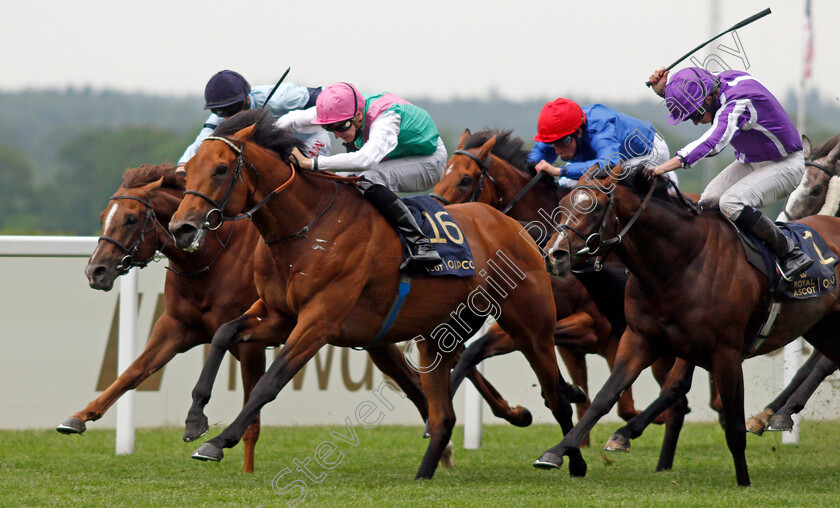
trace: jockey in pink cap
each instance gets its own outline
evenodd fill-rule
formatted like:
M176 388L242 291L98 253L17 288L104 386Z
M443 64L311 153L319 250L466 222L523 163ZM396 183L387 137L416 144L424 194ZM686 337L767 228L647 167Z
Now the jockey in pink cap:
M393 192L421 192L434 186L443 176L447 155L445 148L434 123L426 111L394 95L387 93L364 97L353 84L341 82L327 87L317 98L315 110L302 110L290 112L275 123L276 128L290 131L305 133L322 127L344 143L349 153L308 158L296 151L295 155L302 169L328 170L362 176L359 186L364 195L405 238L411 252L410 256L400 268L435 266L442 260L415 221L407 207Z

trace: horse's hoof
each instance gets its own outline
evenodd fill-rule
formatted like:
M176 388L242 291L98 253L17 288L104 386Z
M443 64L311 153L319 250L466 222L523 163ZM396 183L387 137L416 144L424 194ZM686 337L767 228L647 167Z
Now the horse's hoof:
M563 458L551 452L545 452L542 456L533 463L533 466L539 469L556 469L561 467L563 463Z
M773 411L769 409L765 409L765 410L749 418L745 424L747 431L760 436L762 435L764 431L769 429L766 428L769 420L773 415Z
M220 462L224 456L223 449L209 442L205 442L201 447L192 454L191 458L202 461L209 461Z
M578 454L578 458L570 458L569 463L569 472L571 477L585 477L587 470L587 465L585 461L582 456Z
M201 437L208 432L209 428L208 418L204 414L199 421L190 421L186 422L185 430L183 436L183 440L186 442L191 442Z
M604 450L614 452L629 452L631 447L629 439L624 436L617 433L614 433L609 439L605 445Z
M445 468L450 469L454 467L454 463L452 458L453 452L454 447L452 442L450 441L445 448L442 454L440 461L440 465Z
M516 426L521 427L527 427L531 425L533 421L533 417L530 411L526 408L519 406L517 408L521 408L522 414L521 419L513 424Z
M585 392L580 387L575 385L569 384L570 392L569 398L569 402L575 404L579 404L587 402L588 398Z
M86 428L85 423L78 419L73 417L70 417L56 427L56 429L59 433L66 434L81 434L85 432Z
M767 426L765 430L772 431L792 431L794 424L791 416L782 414L776 414L771 417Z
M428 439L431 437L430 430L430 424L429 420L426 420L425 425L423 436L424 439Z

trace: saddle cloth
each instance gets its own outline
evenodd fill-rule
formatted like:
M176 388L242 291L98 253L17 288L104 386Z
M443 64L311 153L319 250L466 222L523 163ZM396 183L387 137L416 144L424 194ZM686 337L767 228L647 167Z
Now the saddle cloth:
M832 252L822 237L814 230L804 223L776 223L787 236L805 252L814 262L811 267L792 281L787 281L782 278L773 255L765 245L754 237L742 231L738 230L748 261L768 278L768 286L774 297L781 300L804 299L822 296L836 286L836 280L834 268L840 258Z
M423 232L430 240L432 245L443 259L443 263L412 275L448 276L467 277L475 275L475 263L466 237L461 229L438 201L426 195L402 198L403 202L407 205L417 223ZM407 258L409 253L404 238L400 235L403 246L403 259Z

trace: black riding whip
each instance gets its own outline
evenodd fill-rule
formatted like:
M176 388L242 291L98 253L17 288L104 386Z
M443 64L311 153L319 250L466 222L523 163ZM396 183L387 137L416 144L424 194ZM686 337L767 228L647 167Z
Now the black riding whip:
M264 103L261 107L263 110L267 105L274 94L278 88L282 83L290 71L290 67L288 67L276 84L271 91L267 97Z
M693 49L684 55L665 69L666 72L670 70L695 52L714 40L732 31L736 30L745 26L771 13L771 9L768 8L750 17L745 19L726 30L706 41ZM651 88L651 82L647 81L646 86Z

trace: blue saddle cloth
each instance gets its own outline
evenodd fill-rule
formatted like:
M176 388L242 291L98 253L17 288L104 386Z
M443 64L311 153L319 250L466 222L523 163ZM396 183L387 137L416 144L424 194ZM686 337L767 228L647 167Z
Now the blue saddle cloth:
M804 299L822 296L836 286L836 279L834 268L840 258L830 249L822 237L814 230L805 224L797 223L780 223L776 223L786 235L794 241L814 262L808 270L798 276L792 281L787 281L782 278L777 268L774 256L764 244L751 235L741 232L752 244L751 248L760 254L764 266L758 266L752 259L751 262L768 276L770 290L776 296L784 300L795 299Z
M469 245L463 232L439 202L429 196L412 196L403 199L423 232L430 240L433 246L443 259L443 263L412 275L451 276L466 277L475 275L475 265ZM403 243L403 259L407 258L409 253L401 234L400 238Z

